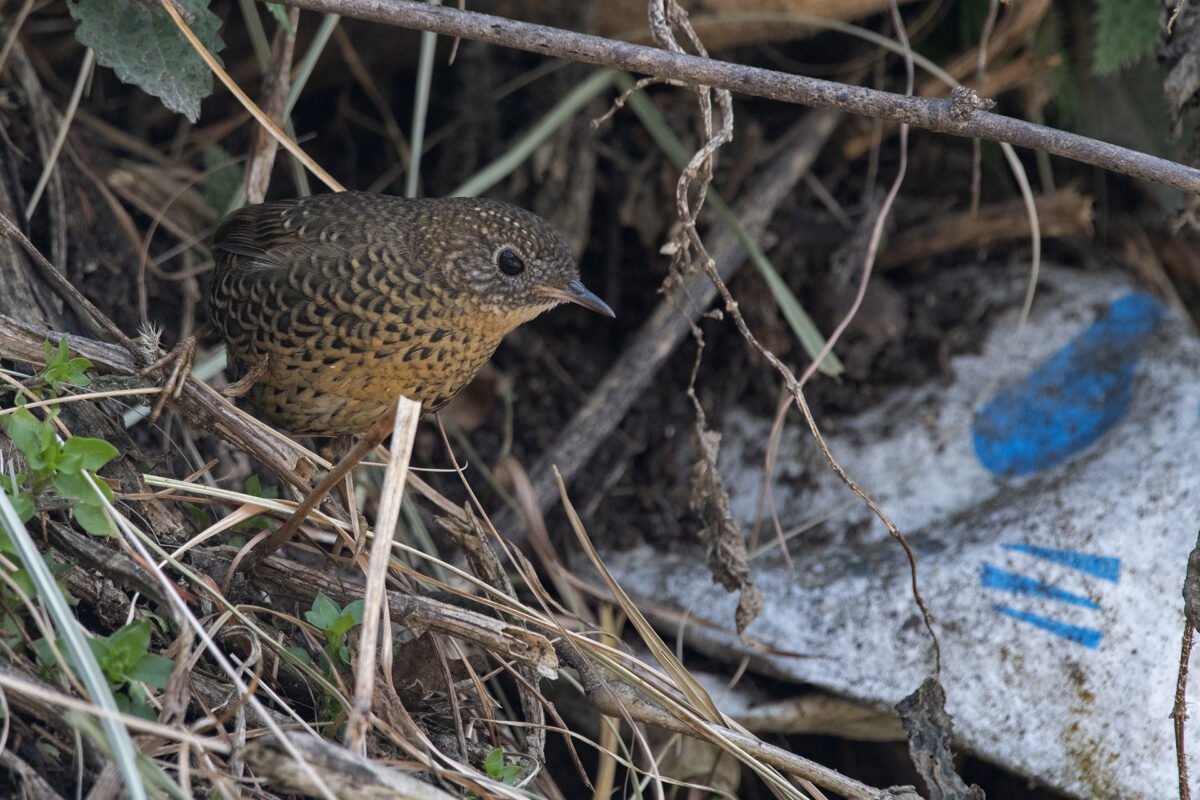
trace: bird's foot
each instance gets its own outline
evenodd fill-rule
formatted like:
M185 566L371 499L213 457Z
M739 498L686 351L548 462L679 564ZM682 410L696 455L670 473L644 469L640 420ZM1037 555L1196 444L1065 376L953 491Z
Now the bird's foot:
M168 401L178 399L191 372L197 349L197 335L193 334L180 341L169 352L153 361L140 371L140 376L147 377L156 372L166 372L166 377L148 418L151 423L155 422L160 416ZM147 361L158 353L157 335L151 336L152 332L143 334L142 341L148 344L145 357Z
M221 391L222 395L228 398L238 398L244 396L266 372L270 362L269 354L263 356L249 368L246 374L227 386Z

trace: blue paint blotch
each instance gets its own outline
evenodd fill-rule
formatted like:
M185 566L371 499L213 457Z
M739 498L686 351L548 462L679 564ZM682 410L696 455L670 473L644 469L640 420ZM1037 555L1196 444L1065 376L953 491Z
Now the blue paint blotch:
M1028 474L1057 465L1095 442L1127 414L1131 401L1136 364L1166 312L1165 305L1146 293L1131 293L1111 303L1106 314L1019 383L997 394L976 414L972 428L975 451L982 464L994 474L1012 476Z
M1114 583L1120 582L1120 558L1100 556L1074 551L1023 544L1001 544L1004 549L1024 553L1071 568Z
M1103 633L1095 629L1073 625L1049 618L1001 605L996 605L993 610L1010 617L1031 624L1056 636L1082 645L1091 649L1097 648L1103 637Z
M1010 572L986 563L982 565L981 584L984 588L996 589L1024 595L1054 600L1095 610L1100 609L1100 605L1090 598L1065 590L1043 581Z

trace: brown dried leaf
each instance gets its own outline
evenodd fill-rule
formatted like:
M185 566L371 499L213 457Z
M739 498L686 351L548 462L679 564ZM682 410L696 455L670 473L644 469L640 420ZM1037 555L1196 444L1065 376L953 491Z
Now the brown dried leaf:
M927 784L930 800L986 800L982 789L976 785L967 786L955 770L950 744L953 725L951 717L945 712L945 691L936 678L931 676L913 693L895 706L909 740L910 757L917 771Z
M717 463L721 434L707 429L703 417L697 419L694 441L698 457L690 475L691 491L690 507L701 519L704 525L700 535L707 548L707 563L715 582L719 583L729 591L740 591L741 595L735 617L736 629L740 635L761 612L763 603L762 596L754 581L744 537L729 508L729 498L723 487Z

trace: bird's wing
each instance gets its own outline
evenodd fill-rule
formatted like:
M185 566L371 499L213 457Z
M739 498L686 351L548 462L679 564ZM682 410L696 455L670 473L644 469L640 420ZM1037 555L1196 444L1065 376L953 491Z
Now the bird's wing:
M329 268L353 255L346 248L334 242L320 242L315 234L301 235L294 216L294 205L286 203L271 203L265 205L246 207L230 214L218 228L213 237L213 246L219 260L228 269L238 272L240 276L269 282L286 281L286 274L322 266ZM332 276L337 270L329 270Z
M311 331L311 325L342 339L372 341L407 315L411 297L403 290L383 291L377 257L368 252L373 245L366 237L345 235L344 228L362 224L362 215L347 221L344 206L326 207L328 195L297 201L282 201L243 208L229 215L213 235L213 247L217 263L209 296L215 319L229 338L249 324L265 329L280 330L295 322ZM402 263L408 245L398 240L388 242L391 264ZM382 313L385 300L387 313Z

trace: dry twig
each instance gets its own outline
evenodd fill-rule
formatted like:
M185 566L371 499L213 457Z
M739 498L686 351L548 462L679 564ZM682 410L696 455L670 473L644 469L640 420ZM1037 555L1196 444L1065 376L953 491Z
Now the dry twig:
M1200 169L1071 133L983 111L966 108L952 100L911 97L693 56L487 15L405 0L288 0L285 4L315 11L336 13L371 21L504 46L585 63L599 64L691 85L710 86L749 95L900 122L939 133L1004 142L1026 148L1042 150L1119 173L1162 183L1192 193L1200 193Z

